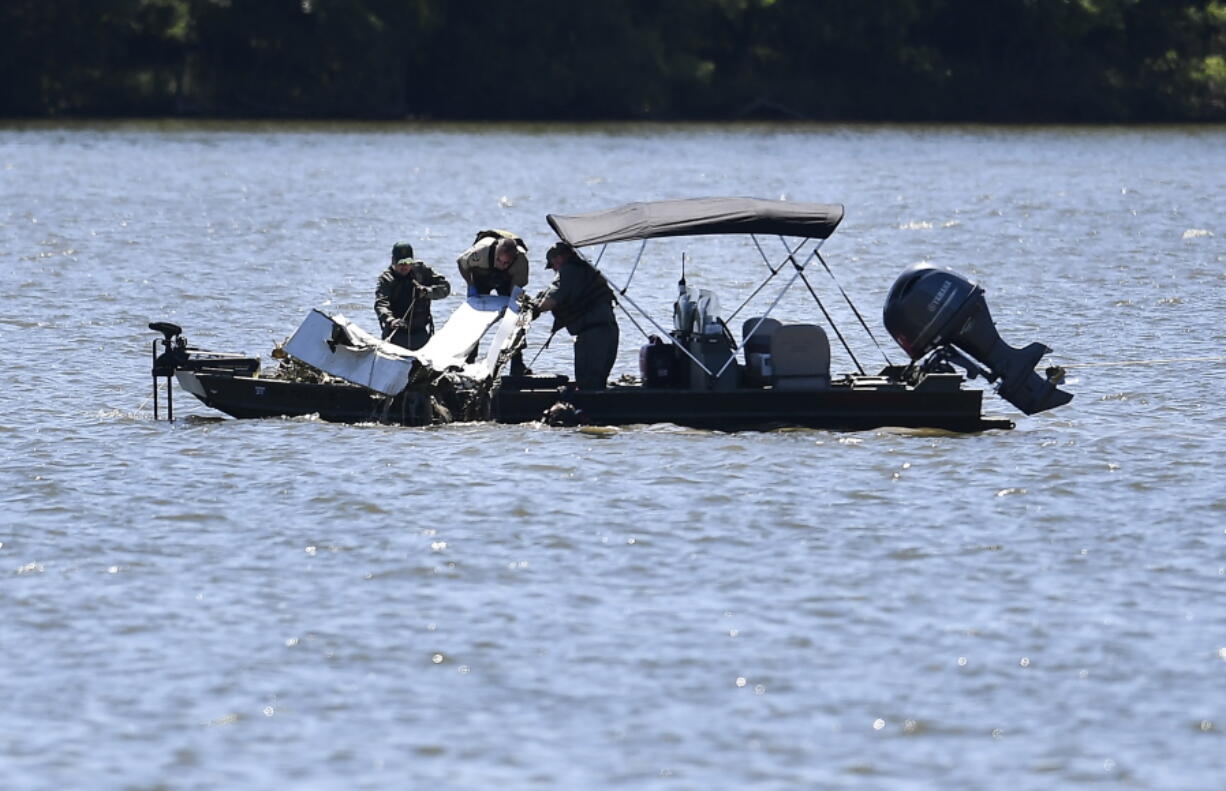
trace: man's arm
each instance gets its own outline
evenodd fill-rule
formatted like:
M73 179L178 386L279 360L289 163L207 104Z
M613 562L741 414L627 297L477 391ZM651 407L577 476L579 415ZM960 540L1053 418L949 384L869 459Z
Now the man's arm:
M420 278L419 283L429 298L433 300L446 298L451 293L451 287L445 277L426 264L420 264Z
M562 274L558 273L553 281L537 298L535 305L537 313L552 311L562 300L564 296L563 289L564 284Z
M390 308L390 282L382 276L377 281L374 309L381 325L386 326L396 319Z

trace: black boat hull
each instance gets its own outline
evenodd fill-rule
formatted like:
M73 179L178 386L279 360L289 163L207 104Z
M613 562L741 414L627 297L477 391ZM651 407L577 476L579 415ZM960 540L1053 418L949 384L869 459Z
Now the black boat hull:
M885 427L926 428L965 432L1013 428L1012 421L982 417L982 391L973 389L914 388L897 384L835 384L824 390L743 389L727 391L698 391L632 386L585 392L557 386L552 378L541 377L542 382L496 388L479 418L509 425L539 420L557 404L572 406L575 422L598 425L671 423L696 428L731 431L801 427L835 430L864 430ZM181 371L178 381L207 405L236 418L318 415L324 421L347 423L384 423L418 427L439 422L439 401L422 392L408 391L391 399L351 384L315 384L264 378Z
M386 397L365 388L343 383L318 384L266 378L207 373L179 372L178 380L183 387L206 405L236 418L302 417L316 415L322 420L341 423L387 423L409 426L423 426L433 424L429 397L419 392L407 391L394 397Z
M671 423L696 428L731 431L798 427L852 431L887 427L930 428L961 432L1014 427L1011 421L986 418L981 415L982 392L978 390L927 393L903 388L889 389L834 387L820 391L746 390L703 392L628 387L590 392L526 391L498 391L491 401L491 419L501 423L517 423L536 420L557 403L566 403L576 408L577 422L595 425Z

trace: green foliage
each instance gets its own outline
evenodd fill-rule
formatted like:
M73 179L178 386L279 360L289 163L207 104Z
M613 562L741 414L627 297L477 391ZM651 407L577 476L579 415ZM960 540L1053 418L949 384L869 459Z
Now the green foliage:
M1103 121L1226 119L1226 2L1219 0L604 0L600 2L464 0L7 0L0 4L0 116L202 115L206 116L501 119L784 118L891 120Z

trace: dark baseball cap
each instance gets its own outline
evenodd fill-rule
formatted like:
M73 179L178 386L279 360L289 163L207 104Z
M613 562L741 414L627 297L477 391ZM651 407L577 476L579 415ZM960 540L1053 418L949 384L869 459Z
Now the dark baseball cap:
M412 245L410 243L401 241L394 244L392 248L391 258L393 262L397 261L404 258L413 258L414 252Z
M550 260L557 256L566 256L568 259L576 255L576 251L570 244L563 242L558 242L549 248L546 254L546 269L550 269Z

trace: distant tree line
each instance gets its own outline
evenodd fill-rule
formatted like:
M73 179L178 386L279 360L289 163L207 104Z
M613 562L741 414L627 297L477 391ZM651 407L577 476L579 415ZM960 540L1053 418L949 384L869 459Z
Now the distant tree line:
M565 119L570 120L792 118L827 120L1114 121L1226 121L1226 0L0 0L0 117L156 116L302 118Z

